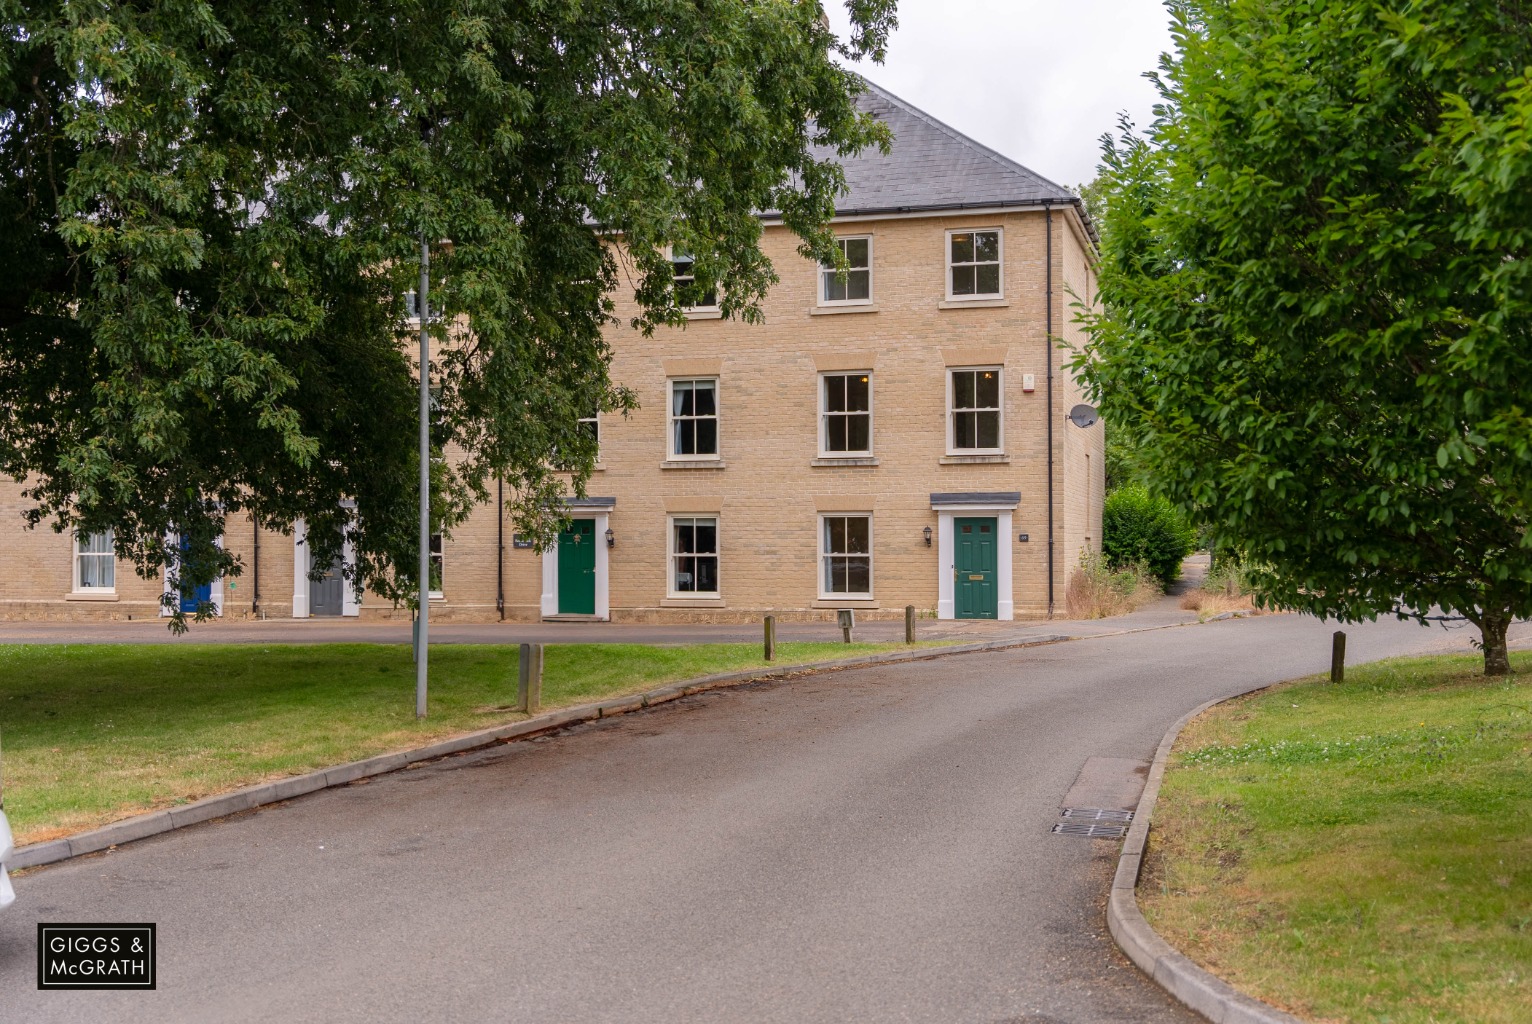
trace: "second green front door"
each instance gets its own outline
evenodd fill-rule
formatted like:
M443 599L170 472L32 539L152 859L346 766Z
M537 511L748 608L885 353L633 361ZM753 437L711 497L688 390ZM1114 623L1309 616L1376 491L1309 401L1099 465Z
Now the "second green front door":
M953 522L955 551L954 563L955 577L954 585L955 615L958 619L998 619L998 591L997 584L998 546L997 518L992 517L982 518L955 518Z
M558 545L558 610L560 614L595 614L596 583L595 572L596 557L594 520L573 520L568 529L560 534Z

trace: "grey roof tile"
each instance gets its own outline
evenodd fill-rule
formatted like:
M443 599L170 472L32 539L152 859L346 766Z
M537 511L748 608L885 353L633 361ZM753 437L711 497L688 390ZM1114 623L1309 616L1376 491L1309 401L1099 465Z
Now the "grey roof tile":
M1042 204L1046 202L1072 204L1078 201L1072 192L955 130L864 78L866 89L858 98L858 105L888 124L895 139L887 155L874 148L852 157L840 157L849 191L837 201L837 213L842 215ZM834 155L829 151L819 151L819 158Z

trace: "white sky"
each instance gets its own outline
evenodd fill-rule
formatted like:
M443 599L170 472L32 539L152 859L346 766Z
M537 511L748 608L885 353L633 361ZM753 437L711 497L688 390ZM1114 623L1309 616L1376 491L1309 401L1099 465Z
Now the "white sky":
M1141 129L1149 124L1157 94L1142 73L1157 69L1159 54L1170 49L1169 16L1159 0L899 0L899 25L890 42L885 64L857 67L866 77L940 120L1060 184L1073 188L1094 178L1103 133L1115 133L1118 113L1126 110ZM833 28L845 38L849 21L842 2L823 0Z

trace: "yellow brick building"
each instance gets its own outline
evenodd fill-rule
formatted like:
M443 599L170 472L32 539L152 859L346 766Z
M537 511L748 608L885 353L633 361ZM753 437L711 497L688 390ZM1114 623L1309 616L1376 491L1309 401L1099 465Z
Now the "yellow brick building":
M598 420L601 457L585 500L571 503L573 525L548 552L521 547L492 502L439 543L441 592L432 602L432 619L529 621L565 617L623 621L739 621L770 613L783 617L833 616L835 608L855 608L861 616L899 616L907 604L936 617L1007 618L1047 616L1084 551L1099 549L1104 481L1103 427L1075 427L1067 416L1082 394L1064 363L1083 337L1075 317L1095 299L1092 229L1074 195L874 87L862 100L895 132L893 150L846 161L848 186L833 226L853 269L843 280L798 256L794 236L768 216L763 245L782 279L764 303L764 325L724 321L709 307L694 309L685 328L641 334L612 327L613 378L637 392L639 411ZM139 618L160 615L164 581L144 581L115 561L106 540L22 529L20 484L0 481L0 615L12 618ZM257 531L233 522L223 542L246 566L242 578L214 583L210 595L224 616L407 615L371 594L354 595L336 575L312 581L303 524L290 535ZM619 318L632 313L631 296L617 296Z

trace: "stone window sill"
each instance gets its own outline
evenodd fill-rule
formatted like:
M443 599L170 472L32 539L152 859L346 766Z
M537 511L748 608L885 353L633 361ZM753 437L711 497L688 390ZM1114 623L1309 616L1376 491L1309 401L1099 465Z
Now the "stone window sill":
M673 597L667 597L661 601L661 607L682 608L719 608L725 606L722 597L697 597L693 598Z
M879 460L875 457L866 456L862 457L844 457L822 456L811 460L811 467L830 467L834 468L849 467L875 467L879 465Z
M833 598L821 598L813 602L812 607L816 609L836 609L849 607L860 610L876 610L881 607L873 597L857 597L845 596Z
M121 600L115 590L103 590L74 591L65 595L65 601L96 602L116 602Z
M722 314L721 309L715 308L699 308L697 309L688 309L683 311L684 316L688 321L699 320L717 320L722 318Z
M701 460L666 460L659 465L662 470L721 470L727 467L723 459L703 459Z
M988 454L958 455L943 456L938 460L941 465L979 464L1008 464L1012 461L1008 455L1001 453L992 453Z
M825 305L810 308L810 315L814 316L865 313L876 313L880 310L875 304L867 303L863 304Z
M989 298L961 299L950 299L939 302L938 308L943 310L952 309L977 308L1006 308L1010 306L1010 301L1002 297L993 297Z

